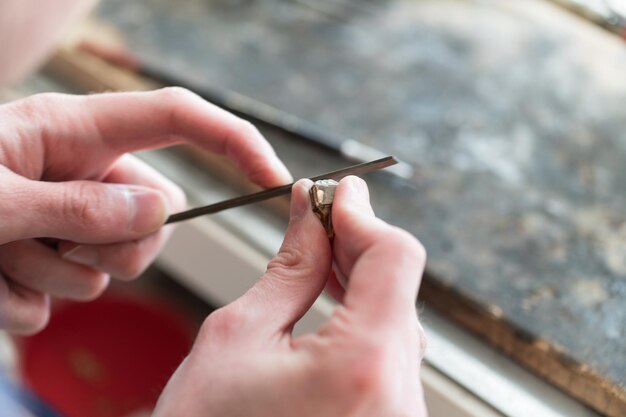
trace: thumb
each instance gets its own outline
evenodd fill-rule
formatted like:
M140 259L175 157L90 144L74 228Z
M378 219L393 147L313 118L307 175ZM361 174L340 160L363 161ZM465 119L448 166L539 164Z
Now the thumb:
M256 328L267 330L271 333L290 332L294 325L308 310L322 291L330 272L331 262L331 247L330 242L320 221L312 211L310 202L309 191L313 183L308 178L299 181L293 186L291 204L290 221L284 241L277 255L271 260L263 277L239 301L239 307L254 312L253 316L258 318L259 323L254 323Z
M146 187L131 185L111 184L88 181L75 181L55 183L24 180L18 186L17 199L13 202L18 237L12 240L37 237L48 237L74 241L80 243L110 243L137 239L155 231L164 223L167 213L166 199L159 191Z

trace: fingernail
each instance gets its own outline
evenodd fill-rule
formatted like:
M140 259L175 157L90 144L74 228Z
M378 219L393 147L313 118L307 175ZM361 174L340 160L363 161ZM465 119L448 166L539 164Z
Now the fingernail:
M354 176L348 176L341 181L346 182L349 187L350 191L350 196L353 201L364 204L369 206L369 191L367 185L364 180L358 177Z
M80 245L72 249L62 255L62 258L79 264L92 267L97 265L99 261L99 255L95 248L88 246L84 246Z
M313 182L308 179L301 179L293 186L292 190L291 213L290 217L293 219L298 219L304 217L311 208L309 193L310 188L313 186Z
M126 198L128 199L130 215L129 220L129 229L135 232L145 234L153 232L160 228L164 224L167 214L167 205L164 197L160 192L138 188L125 187Z

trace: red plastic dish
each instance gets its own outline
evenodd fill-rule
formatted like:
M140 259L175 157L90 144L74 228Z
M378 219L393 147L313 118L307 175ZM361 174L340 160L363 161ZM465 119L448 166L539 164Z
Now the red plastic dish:
M68 417L121 417L152 410L161 391L169 378L190 349L193 338L192 327L175 309L165 302L154 299L108 294L91 303L65 303L54 311L49 325L40 333L31 337L19 339L18 346L20 354L20 367L25 385L31 389L58 411Z

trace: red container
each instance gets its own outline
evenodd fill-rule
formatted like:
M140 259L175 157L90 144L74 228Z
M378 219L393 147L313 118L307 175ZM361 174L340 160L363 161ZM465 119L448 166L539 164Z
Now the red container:
M19 340L20 366L24 384L66 417L121 417L152 410L166 382L190 349L193 339L192 326L169 304L161 300L125 295L108 294L95 301L87 303L65 303L55 310L48 326L39 334Z

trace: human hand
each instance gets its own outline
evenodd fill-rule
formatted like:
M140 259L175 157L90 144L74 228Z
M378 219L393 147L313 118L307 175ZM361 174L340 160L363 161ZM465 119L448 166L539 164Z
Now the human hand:
M106 288L110 274L123 279L135 278L152 261L171 232L171 226L161 227L169 213L184 210L185 198L180 189L153 169L126 153L141 149L159 148L185 142L228 156L255 182L263 186L274 186L290 182L291 177L270 146L252 125L206 102L194 94L179 88L167 88L148 93L115 93L85 96L50 94L38 95L0 107L0 327L14 332L31 333L40 329L46 324L49 313L49 295L85 301L94 298ZM61 240L56 251L35 238L52 238Z
M335 235L332 251L324 229L310 208L308 190L312 184L309 180L298 181L292 192L291 221L281 250L268 266L266 274L241 298L211 314L204 323L193 348L167 385L157 405L154 416L289 417L297 416L352 417L427 416L418 372L426 343L415 311L415 299L425 263L425 250L412 236L373 217L366 184L355 176L341 181L336 191L332 213ZM291 334L293 326L311 306L322 290L331 274L332 258L339 273L348 278L345 294L339 294L343 300L327 323L315 333L293 338Z

